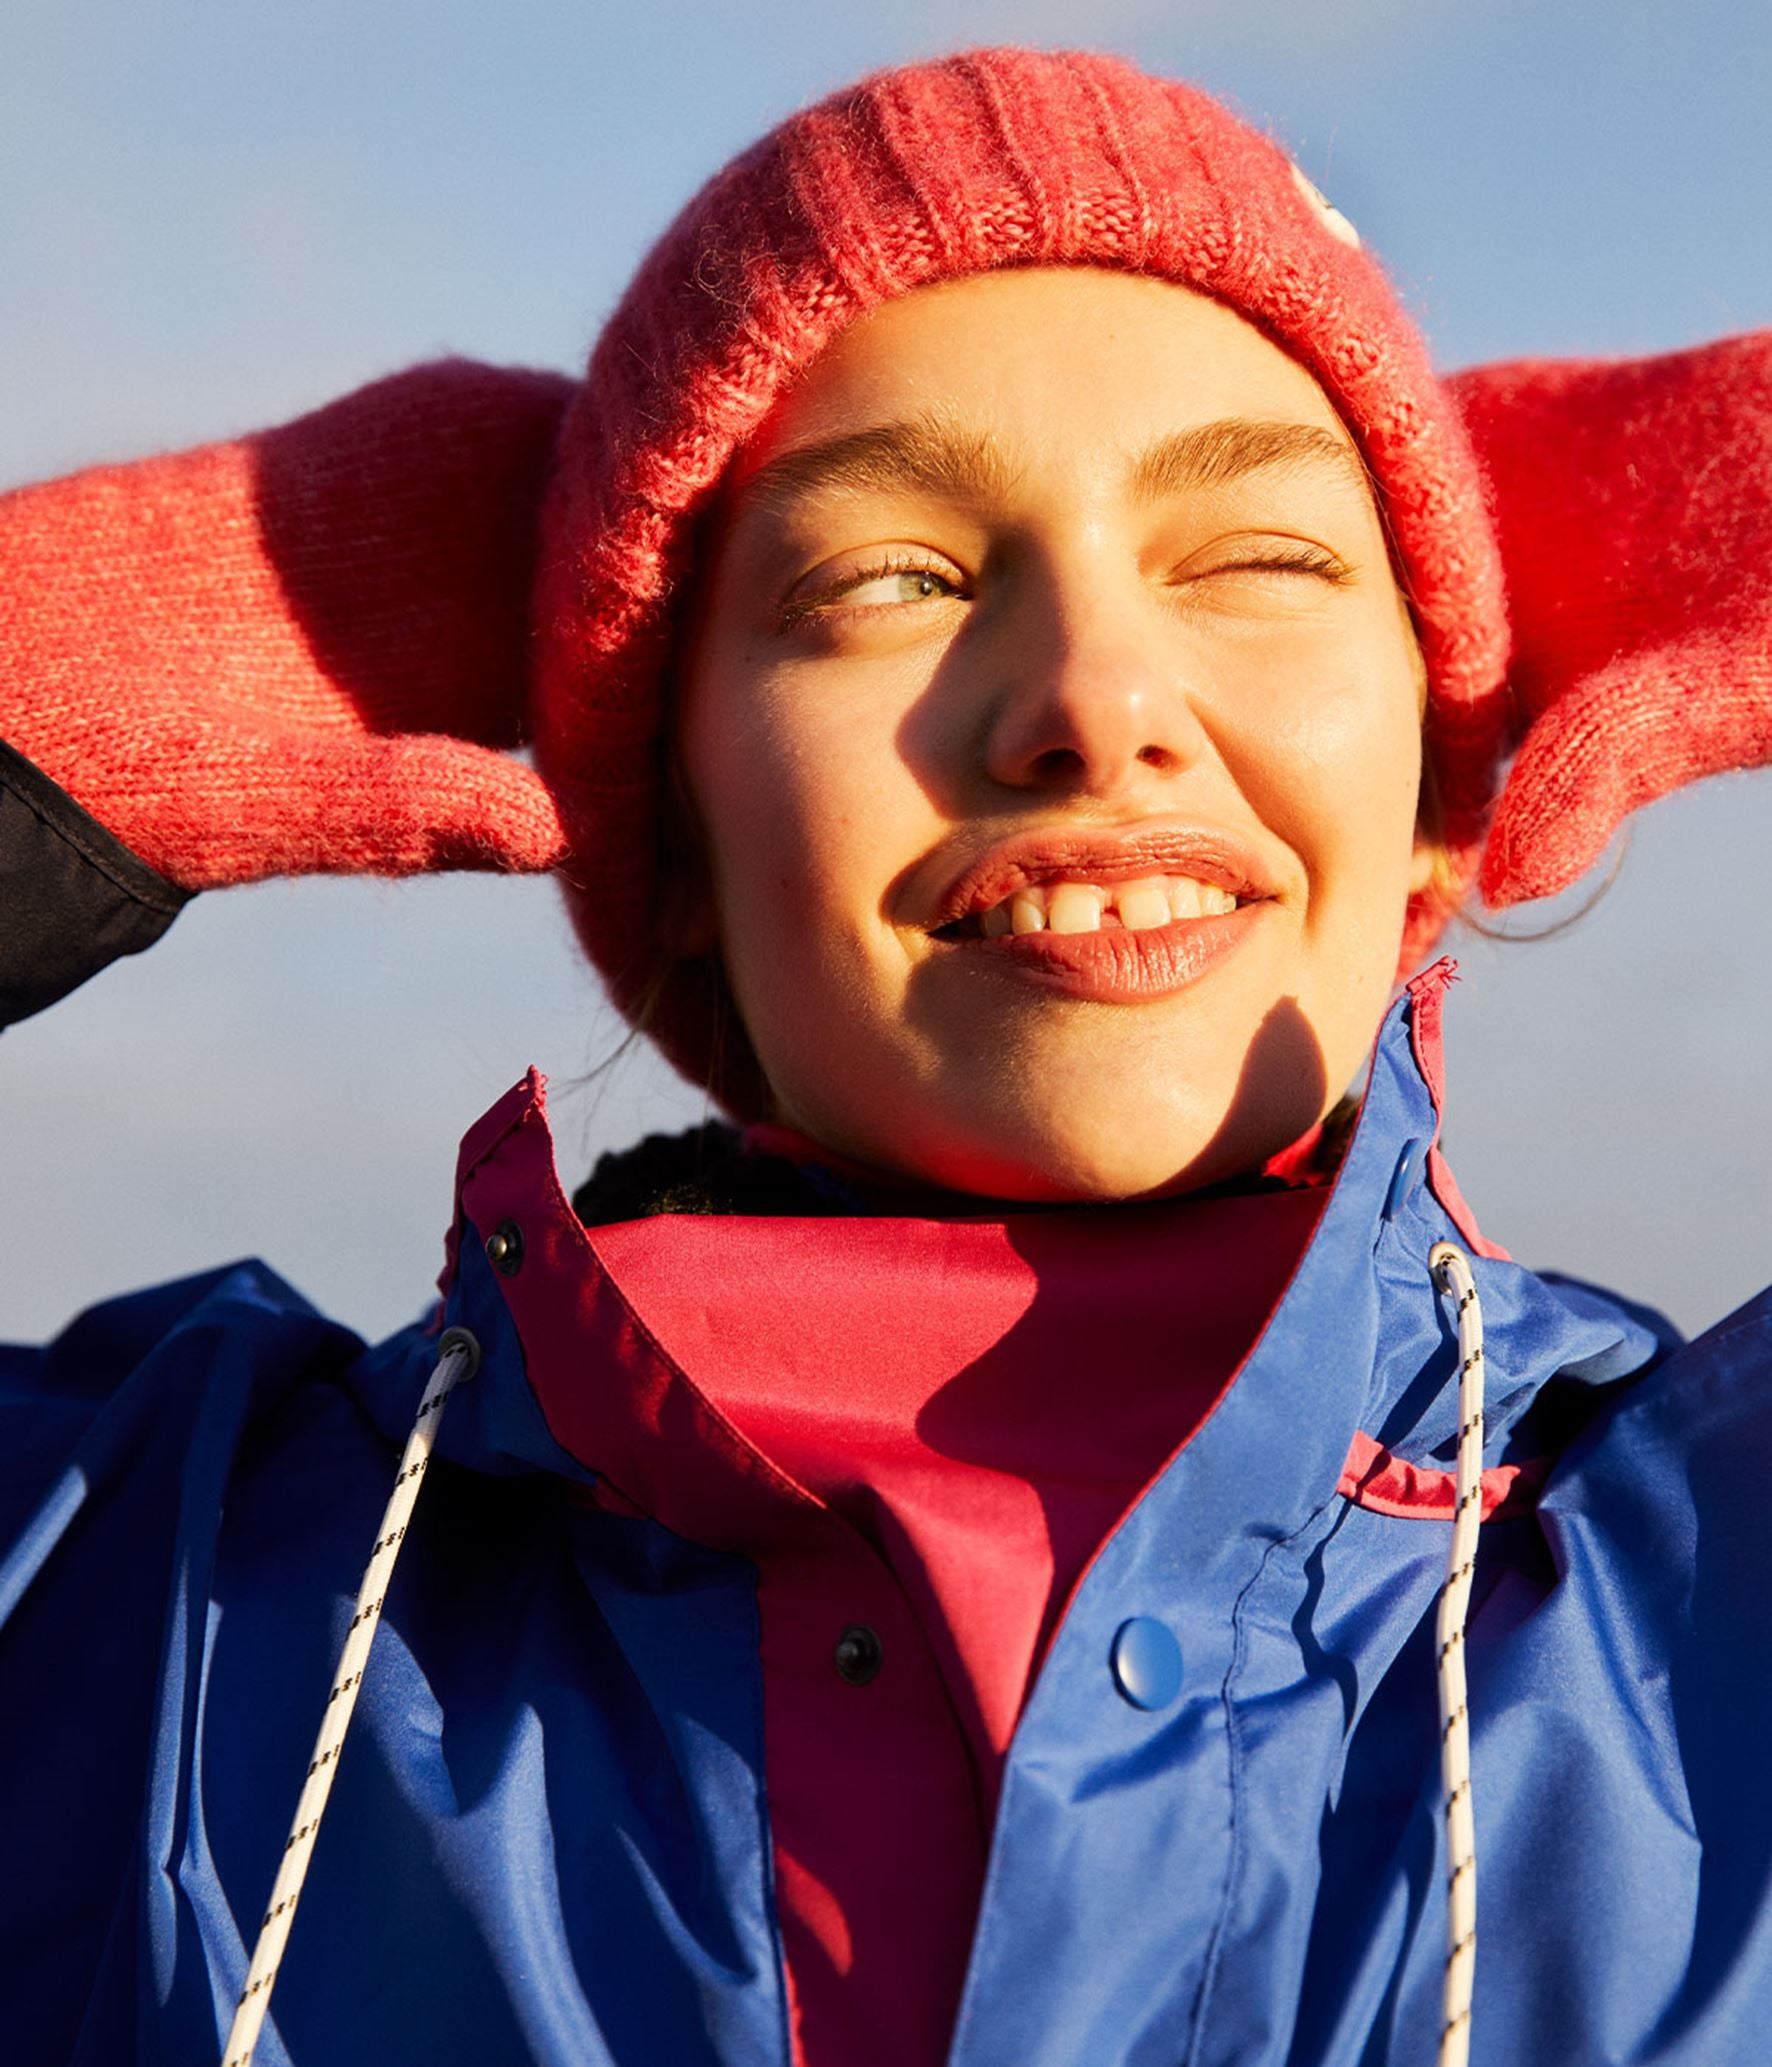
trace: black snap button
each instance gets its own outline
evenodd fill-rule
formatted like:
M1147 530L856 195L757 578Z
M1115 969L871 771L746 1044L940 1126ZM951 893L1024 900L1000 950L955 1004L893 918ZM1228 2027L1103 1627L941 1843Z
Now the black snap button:
M879 1672L882 1660L882 1650L879 1638L871 1628L857 1624L845 1629L835 1648L834 1661L838 1674L848 1685L861 1686L870 1683Z
M485 1244L485 1253L495 1269L502 1275L512 1276L520 1269L523 1258L523 1237L519 1226L513 1221L508 1220L501 1223Z

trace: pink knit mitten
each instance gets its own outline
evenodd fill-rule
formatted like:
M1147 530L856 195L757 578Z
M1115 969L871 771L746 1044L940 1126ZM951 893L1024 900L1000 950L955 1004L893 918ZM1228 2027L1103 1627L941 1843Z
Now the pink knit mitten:
M1519 362L1475 369L1452 382L1490 483L1507 579L1522 740L1495 815L1479 879L1485 901L1496 908L1563 889L1599 857L1622 818L1641 805L1702 776L1772 762L1772 330L1662 357L1628 362Z
M565 851L553 797L537 775L502 752L524 738L529 595L541 492L569 380L448 360L387 378L295 422L248 438L31 487L0 499L0 733L143 859L175 882L196 889L282 873L549 868Z

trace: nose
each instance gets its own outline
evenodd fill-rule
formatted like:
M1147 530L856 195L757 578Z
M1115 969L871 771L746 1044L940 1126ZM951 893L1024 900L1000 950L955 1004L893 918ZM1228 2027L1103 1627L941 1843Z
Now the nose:
M1045 609L1031 609L1003 657L1002 685L991 706L983 754L986 773L1003 787L1107 798L1191 767L1207 746L1207 735L1182 676L1180 653L1147 618L1149 606L1138 600L1098 595L1086 604L1048 595Z

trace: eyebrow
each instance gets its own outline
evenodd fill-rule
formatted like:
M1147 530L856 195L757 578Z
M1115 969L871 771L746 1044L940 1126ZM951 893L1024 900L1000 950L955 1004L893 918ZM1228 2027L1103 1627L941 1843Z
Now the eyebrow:
M761 466L737 491L737 503L780 509L798 496L823 491L925 492L946 499L1007 500L1025 464L990 433L971 430L932 415L875 425L837 438L792 449ZM1129 487L1136 498L1149 501L1226 485L1255 473L1328 468L1370 495L1371 479L1356 448L1323 426L1229 417L1189 428L1160 439L1137 457L1130 470Z
M1257 472L1330 469L1369 495L1373 484L1364 462L1353 445L1321 425L1231 418L1196 426L1160 440L1139 457L1132 471L1132 488L1139 497L1150 499L1220 486Z

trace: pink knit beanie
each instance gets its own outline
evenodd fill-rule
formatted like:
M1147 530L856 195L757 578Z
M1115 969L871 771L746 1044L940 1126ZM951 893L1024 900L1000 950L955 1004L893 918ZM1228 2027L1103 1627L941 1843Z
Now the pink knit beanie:
M0 498L0 731L163 873L194 887L304 870L558 867L579 933L614 994L684 1071L740 1111L758 1103L756 1070L711 962L666 963L653 929L670 674L702 516L734 454L800 370L859 313L924 283L1010 265L1101 264L1183 283L1235 308L1314 374L1358 444L1376 483L1429 673L1426 750L1456 880L1412 906L1403 962L1423 953L1477 869L1493 906L1558 889L1597 857L1624 811L1702 773L1772 759L1772 334L1625 366L1517 364L1439 382L1378 267L1281 150L1198 92L1099 56L995 49L885 73L793 117L708 183L653 250L599 341L584 382L451 362L397 375L278 431ZM1486 850L1484 838L1505 757L1519 747ZM534 772L500 751L529 741Z
M694 550L696 521L733 457L801 368L862 312L925 283L1006 266L1087 264L1122 268L1201 289L1246 316L1314 374L1356 440L1379 487L1431 681L1426 740L1459 887L1475 869L1495 761L1507 731L1506 630L1500 565L1472 453L1458 417L1375 261L1282 151L1194 88L1148 77L1111 57L1004 49L887 72L795 116L712 179L651 252L602 336L563 426L545 520L534 713L537 762L559 796L576 862L568 895L580 934L624 1010L645 1002L648 1028L687 1073L742 1101L743 1052L710 1053L720 979L701 963L662 970L651 935L665 695ZM1451 904L1443 891L1412 909L1403 959L1411 965L1442 927Z

